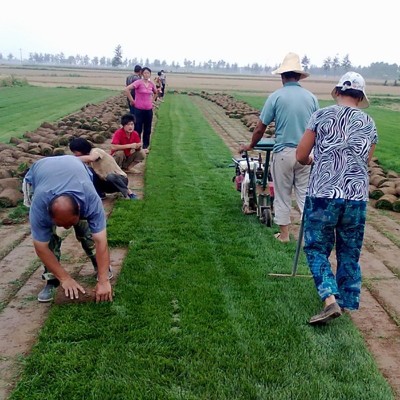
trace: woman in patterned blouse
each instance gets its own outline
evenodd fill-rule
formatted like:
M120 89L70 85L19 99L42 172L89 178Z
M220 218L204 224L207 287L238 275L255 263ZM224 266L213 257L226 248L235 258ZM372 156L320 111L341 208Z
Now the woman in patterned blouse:
M337 104L323 108L315 112L311 117L296 153L297 160L303 164L313 164L305 202L304 215L304 249L318 294L324 303L324 310L310 319L309 324L322 324L340 316L344 309L355 310L359 308L361 285L361 272L359 261L364 235L369 184L368 163L372 157L378 137L375 124L371 117L359 109L368 107L369 102L365 92L365 81L359 73L347 72L340 80L331 93ZM336 273L332 271L329 257L335 245L337 262Z

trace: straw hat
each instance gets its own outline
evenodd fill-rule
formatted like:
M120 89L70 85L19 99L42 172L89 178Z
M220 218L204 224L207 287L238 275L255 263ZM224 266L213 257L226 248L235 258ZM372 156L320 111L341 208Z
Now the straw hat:
M365 92L365 81L363 77L359 74L351 71L346 73L342 76L337 84L331 93L332 97L336 100L336 88L340 88L341 92L345 93L346 90L351 89L360 91L364 94L363 100L358 103L358 108L367 108L369 105L369 100Z
M289 52L285 57L280 67L272 72L272 74L282 74L286 72L295 72L300 74L301 75L300 79L304 79L308 77L310 74L304 71L301 65L299 56L297 54Z

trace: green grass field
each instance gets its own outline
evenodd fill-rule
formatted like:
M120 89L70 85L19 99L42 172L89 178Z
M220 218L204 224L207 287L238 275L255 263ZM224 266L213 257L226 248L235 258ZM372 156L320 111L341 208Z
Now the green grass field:
M118 92L105 89L96 89L82 88L78 89L64 88L53 88L26 86L20 87L6 87L0 88L0 142L7 142L13 136L20 137L26 131L35 130L43 121L52 122L64 116L77 111L84 105L88 103L98 103L121 92Z
M115 301L110 304L84 304L52 307L50 315L31 354L24 360L25 370L10 399L49 400L56 399L145 400L237 400L262 399L269 400L308 399L385 400L394 399L392 390L378 369L359 332L346 314L327 327L311 327L305 321L322 308L312 280L307 278L275 278L268 274L274 272L290 273L296 243L282 244L274 240L275 229L263 226L255 216L246 216L241 211L241 199L231 180L235 170L229 167L232 155L187 95L168 96L160 108L150 155L146 163L145 200L136 202L118 201L108 223L109 244L128 246L129 250L115 289ZM308 273L303 256L299 266L299 274Z

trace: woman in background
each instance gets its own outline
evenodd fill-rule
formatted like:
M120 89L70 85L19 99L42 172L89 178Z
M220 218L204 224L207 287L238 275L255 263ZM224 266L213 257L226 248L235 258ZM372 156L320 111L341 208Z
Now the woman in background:
M151 80L151 70L147 67L142 67L142 79L136 81L125 87L125 92L132 106L135 106L135 114L136 120L135 129L141 138L143 143L143 150L148 154L149 149L153 115L153 101L155 101L158 95L158 91L155 85ZM130 92L134 89L135 91L135 98L134 100Z

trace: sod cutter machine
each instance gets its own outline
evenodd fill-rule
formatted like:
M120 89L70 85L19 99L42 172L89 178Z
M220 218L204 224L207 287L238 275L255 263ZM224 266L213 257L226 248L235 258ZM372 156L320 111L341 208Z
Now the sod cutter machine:
M253 149L260 152L256 159L250 158L248 152L244 152L241 159L233 159L236 167L236 175L233 180L235 181L237 190L241 192L242 206L243 213L248 214L256 213L261 223L265 224L266 226L271 227L273 222L272 213L273 215L273 185L269 169L271 154L276 140L268 138L260 141ZM262 150L266 152L264 162L261 154Z

